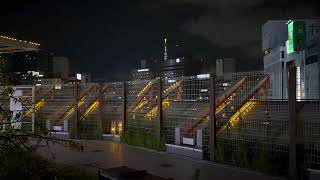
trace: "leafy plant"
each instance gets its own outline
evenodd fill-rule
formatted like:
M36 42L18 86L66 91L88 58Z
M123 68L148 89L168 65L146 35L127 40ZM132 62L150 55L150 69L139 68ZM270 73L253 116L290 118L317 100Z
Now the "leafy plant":
M24 126L20 129L14 128L12 124L17 123L25 124L27 117L25 117L24 112L20 112L13 117L12 113L9 108L10 99L20 103L25 107L24 102L20 99L12 96L14 90L12 87L11 78L9 74L6 70L6 62L2 59L0 59L0 160L0 179L30 179L34 180L41 179L56 179L58 172L50 161L44 159L36 153L36 147L41 144L46 144L48 147L51 143L55 144L59 144L74 150L82 150L81 146L75 142L66 140L62 140L48 136L48 131L43 127L42 123L34 123L35 127L33 132Z

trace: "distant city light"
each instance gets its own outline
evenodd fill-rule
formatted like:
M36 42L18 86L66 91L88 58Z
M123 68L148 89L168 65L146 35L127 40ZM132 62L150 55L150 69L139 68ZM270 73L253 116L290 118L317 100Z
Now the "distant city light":
M141 72L145 72L150 70L148 69L139 69L136 71Z
M198 77L196 78L201 79L209 79L210 78L210 74L201 74L196 76Z
M177 81L175 80L168 80L169 83L175 83Z
M176 61L176 63L179 63L180 62L180 58L177 58Z
M55 85L55 89L57 90L58 88L58 90L62 89L61 85Z
M230 83L223 83L223 87L227 87L231 85Z
M76 74L76 79L79 80L81 80L81 76L83 76L79 73Z

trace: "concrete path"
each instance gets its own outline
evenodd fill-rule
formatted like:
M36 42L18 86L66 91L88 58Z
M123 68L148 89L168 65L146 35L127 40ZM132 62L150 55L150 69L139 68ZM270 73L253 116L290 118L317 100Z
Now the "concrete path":
M211 162L195 160L190 158L182 157L161 152L157 152L140 148L129 146L124 144L102 141L80 141L84 147L84 152L75 152L64 148L58 145L51 146L50 150L55 156L55 161L61 163L82 168L91 173L97 173L99 168L110 168L124 165L133 168L141 170L146 170L150 173L156 175L166 178L172 178L176 180L191 180L198 168L200 171L200 179L207 180L276 180L280 178L271 177L258 173L228 166L212 163ZM41 155L51 158L48 148L42 147L38 149Z

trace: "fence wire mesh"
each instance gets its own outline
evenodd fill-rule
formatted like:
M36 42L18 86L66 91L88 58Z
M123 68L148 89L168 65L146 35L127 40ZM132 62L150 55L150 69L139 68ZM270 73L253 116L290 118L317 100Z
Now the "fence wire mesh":
M109 83L72 84L64 85L59 89L52 86L40 86L34 88L34 105L32 101L32 87L23 89L17 86L17 90L22 92L22 101L25 106L22 110L25 124L21 124L24 129L32 129L32 116L36 117L34 122L40 127L55 131L69 132L70 137L74 137L76 127L79 134L78 138L87 139L101 139L103 134L119 134L126 143L164 151L165 144L172 144L202 150L204 159L208 159L212 154L218 162L233 164L239 166L253 168L260 167L267 171L273 168L284 167L279 171L285 171L288 160L288 143L289 139L288 114L288 99L280 99L274 96L270 76L262 72L239 73L210 76L204 75L185 77ZM298 144L298 160L306 167L314 167L319 169L320 161L320 116L320 99L298 99L297 104ZM209 142L213 135L210 131L210 109L215 111L216 131L216 145L214 150ZM210 107L210 93L214 93L215 107ZM214 89L210 89L209 82L214 79ZM9 98L6 103L9 107Z
M308 99L302 100L298 102L297 107L297 113L298 133L297 131L298 137L298 162L305 167L320 169L320 112L320 100L313 100Z
M121 134L123 129L123 117L122 119L123 111L123 93L124 83L120 82L115 82L117 83L107 83L107 84L103 86L102 91L103 91L101 99L102 103L101 115L102 125L102 130L103 134Z
M163 79L163 88L169 92L171 92L163 95L164 100L169 102L167 106L164 111L164 131L166 143L170 144L183 145L183 144L193 148L202 149L203 143L203 135L202 135L208 121L209 105L209 96L208 77L200 77L194 76L192 77L187 77L172 79Z
M153 80L139 81L131 81L126 83L126 87L127 99L126 103L127 109L127 122L126 133L124 138L127 143L150 148L155 149L159 149L164 147L160 145L161 138L160 137L160 131L159 104L159 100L160 82L158 78ZM163 108L165 103L164 101L163 101Z

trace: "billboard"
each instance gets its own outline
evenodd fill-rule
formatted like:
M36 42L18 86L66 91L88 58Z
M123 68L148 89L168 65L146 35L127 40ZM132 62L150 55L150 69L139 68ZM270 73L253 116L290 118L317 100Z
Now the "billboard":
M292 21L288 23L288 46L290 46L286 48L288 48L288 54L292 53L296 51L300 51L306 48L306 25L305 21Z

